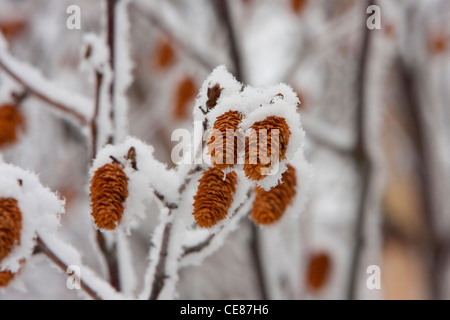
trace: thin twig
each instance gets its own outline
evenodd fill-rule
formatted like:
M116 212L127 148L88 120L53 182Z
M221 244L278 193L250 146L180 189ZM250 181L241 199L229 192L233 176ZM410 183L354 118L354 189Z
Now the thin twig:
M96 239L100 249L103 254L105 258L108 269L109 281L112 287L118 291L120 290L120 282L118 265L117 260L117 247L115 243L113 244L111 248L108 248L104 237L102 231L96 229Z
M161 292L163 288L164 284L164 280L166 277L165 269L168 252L168 248L169 244L172 227L172 223L166 223L163 234L162 242L159 254L158 264L157 264L154 278L151 292L149 300L156 300Z
M176 34L171 29L157 13L153 11L148 9L144 6L139 6L139 8L135 7L137 12L145 15L149 20L152 25L158 29L163 33L169 38L174 41L177 46L189 56L192 60L196 61L203 67L207 70L213 70L217 63L209 61L200 51L195 49L190 42L181 37Z
M63 273L67 273L68 266L60 259L56 256L44 242L40 237L37 237L37 241L38 247L40 252L44 253L53 263L61 269ZM97 300L101 300L103 299L99 296L97 294L93 289L80 278L78 278L76 274L71 275L78 280L76 281L79 281L81 287L83 291L87 293L92 299Z
M110 115L111 123L114 129L115 123L114 119L115 115L115 107L114 94L116 78L115 57L115 11L117 0L106 0L107 4L107 31L106 38L107 44L109 51L109 65L112 72L112 80L110 84L109 91L110 98L111 102ZM110 138L113 140L113 137Z
M368 67L368 58L371 36L371 32L366 25L366 19L363 19L364 23L362 27L364 31L363 36L363 41L358 66L357 86L356 97L357 101L356 118L356 135L357 137L355 149L353 155L359 170L362 186L357 211L356 221L354 227L354 234L353 238L354 244L351 260L349 277L348 298L355 299L357 286L358 273L362 250L365 241L364 234L364 227L369 191L371 171L371 165L367 151L366 140L366 114L367 110L365 93L366 87L366 78ZM375 0L368 0L365 8L375 3Z
M228 38L228 42L230 46L230 53L232 61L234 66L236 79L241 82L245 82L244 74L242 67L242 61L235 32L234 31L233 24L231 19L228 0L215 0L214 3L215 4L217 13L223 26L227 33Z
M91 145L92 150L91 159L95 159L95 157L97 152L97 148L98 140L97 142L98 134L98 117L100 102L100 97L101 89L103 78L103 74L98 71L96 71L96 79L95 98L94 111L93 118L90 123L91 133L91 141L92 147Z

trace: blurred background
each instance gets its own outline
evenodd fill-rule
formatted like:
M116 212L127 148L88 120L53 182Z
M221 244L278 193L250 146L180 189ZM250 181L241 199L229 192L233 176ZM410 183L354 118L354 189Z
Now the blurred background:
M171 166L171 133L175 128L192 128L192 110L199 86L216 65L224 64L243 83L255 86L287 82L297 92L301 101L299 108L307 138L307 158L314 167L314 175L307 208L301 219L278 239L275 235L255 232L248 220L229 237L225 245L200 266L183 269L179 285L181 299L449 299L450 187L450 2L446 0L381 0L373 1L335 0L131 0L128 9L131 23L130 40L134 79L127 93L129 107L128 132L154 146L156 157ZM9 43L12 55L41 70L44 75L69 90L93 97L95 89L93 76L81 68L83 34L101 32L105 1L71 0L0 0L0 30ZM60 235L81 249L86 264L97 270L99 265L90 244L93 235L89 220L88 181L89 157L85 139L74 125L60 118L42 101L29 94L19 103L27 124L17 142L1 149L4 160L37 172L43 182L67 199L67 213L63 218ZM0 293L0 299L56 298L70 299L78 296L65 288L65 277L38 255L22 270L20 281ZM146 226L132 236L137 271L144 274L149 234L155 222L150 213ZM75 4L81 8L81 30L70 30L66 27L67 7ZM366 27L367 7L373 3L380 7L382 28L370 30ZM381 289L369 289L367 267L377 265L381 271ZM11 79L0 68L0 91ZM255 262L255 236L258 240L259 270Z

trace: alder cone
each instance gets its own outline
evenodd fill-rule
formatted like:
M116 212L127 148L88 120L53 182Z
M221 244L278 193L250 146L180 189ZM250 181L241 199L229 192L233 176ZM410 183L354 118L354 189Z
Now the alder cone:
M224 173L216 168L211 168L204 172L199 182L197 193L194 197L194 207L193 214L196 221L199 226L204 228L208 228L213 226L221 220L225 219L233 200L233 195L236 190L237 176L235 172L228 173L224 180Z
M331 269L331 259L327 253L319 252L321 253L315 253L311 255L307 269L306 280L308 287L311 291L317 291L323 288L326 284L328 280Z
M296 14L300 14L304 9L306 4L307 4L308 0L291 0L291 7L292 11L296 13Z
M15 274L8 270L4 270L6 271L0 271L0 288L2 287L6 287L14 277L15 275Z
M91 181L90 192L92 211L91 215L94 219L94 222L98 229L114 230L121 220L124 212L124 203L128 195L127 183L128 179L123 169L123 167L116 163L111 164L107 164L97 169Z
M10 198L0 198L0 262L12 251L15 245L20 245L20 240L22 225L22 215L20 209L19 209L17 200Z
M262 121L256 122L251 127L252 130L250 136L246 138L245 147L245 156L244 171L246 176L250 179L258 181L266 177L263 170L269 170L275 159L283 160L286 156L286 152L291 132L284 118L273 116L271 116ZM279 138L278 143L272 144L272 130L279 130ZM267 131L267 139L260 135L264 129Z
M17 141L19 132L24 129L25 125L25 121L23 115L17 107L13 105L2 105L0 108L0 148L13 143Z
M295 187L297 183L296 172L295 168L287 164L287 170L283 173L281 183L268 191L258 187L255 190L256 196L253 205L251 217L253 221L261 225L269 225L279 220L283 215L287 207L293 200L296 194Z
M190 104L195 97L197 92L196 86L194 81L191 77L186 77L181 80L178 84L176 91L175 103L174 114L174 119L181 120L186 118L189 113L190 115L191 109L189 109Z
M219 169L223 169L233 167L237 162L238 150L242 149L242 144L241 139L238 138L238 126L242 119L242 114L236 111L229 111L218 117L213 126L213 130L219 130L216 132L220 132L222 139L217 139L213 134L207 144L213 166Z
M175 61L175 51L171 44L172 43L168 40L160 40L157 46L157 49L155 59L155 64L157 68L161 70L165 70L171 66Z

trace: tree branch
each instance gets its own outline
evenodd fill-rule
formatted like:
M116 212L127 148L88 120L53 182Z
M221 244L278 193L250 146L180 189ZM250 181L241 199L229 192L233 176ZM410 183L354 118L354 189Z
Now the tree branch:
M76 96L77 104L76 106L74 102L74 95L66 92L61 89L59 96L53 90L58 87L46 79L30 66L29 67L33 72L37 81L39 81L41 89L36 88L35 85L24 76L18 72L19 68L13 66L7 62L12 62L13 57L6 57L5 52L0 51L0 68L7 74L25 88L25 90L44 102L55 108L59 111L62 112L83 126L87 125L89 121L87 116L76 109L84 108L90 105L89 99L81 96ZM53 88L51 90L41 91L42 87L45 86ZM73 98L62 101L62 97ZM81 102L82 106L77 105Z
M368 65L368 59L370 42L372 32L366 27L366 19L363 19L363 23L362 27L364 31L363 36L363 41L358 66L357 84L356 97L357 101L356 118L356 134L357 138L353 156L359 170L362 186L357 211L357 215L353 233L354 245L352 255L352 260L350 265L349 276L348 299L356 299L357 279L362 249L364 246L364 229L365 217L369 191L371 170L371 165L367 151L366 140L366 116L367 108L365 95ZM375 0L368 0L365 8L375 3Z
M164 284L164 280L166 276L165 270L166 268L166 260L168 253L168 249L172 227L172 223L166 223L163 234L161 247L159 253L158 265L156 265L156 269L151 292L149 299L152 300L156 300L161 292L163 288ZM169 216L171 213L169 211Z
M67 272L68 266L52 252L40 237L38 236L36 241L37 241L39 251L45 254L55 265L59 267L64 274ZM79 279L75 273L73 277L77 278L83 291L87 293L92 299L97 300L102 300L102 298L87 284L80 278Z
M448 242L440 237L436 229L434 218L435 211L433 206L432 193L433 189L431 175L432 177L431 163L427 149L425 130L422 120L422 115L420 109L419 98L417 94L418 87L412 69L408 68L405 61L399 61L402 84L403 83L406 100L405 104L411 117L411 124L414 131L418 156L418 172L423 198L426 227L431 237L430 249L431 261L429 273L431 281L431 288L432 300L440 299L442 295L442 277L444 259L446 254L448 254Z

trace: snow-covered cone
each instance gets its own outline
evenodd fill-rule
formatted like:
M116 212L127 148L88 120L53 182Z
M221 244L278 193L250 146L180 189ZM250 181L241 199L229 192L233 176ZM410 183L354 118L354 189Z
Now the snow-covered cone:
M306 282L309 290L313 291L317 291L323 288L326 284L328 280L331 269L331 258L327 253L323 252L318 252L312 254L309 259L306 276Z
M238 162L238 151L243 147L238 144L242 143L237 134L238 132L238 127L243 117L241 113L237 111L228 111L217 118L214 124L211 137L207 144L209 152L211 156L211 164L217 168L222 169L232 167Z
M18 107L13 105L8 104L0 106L0 148L13 143L17 141L20 131L24 130L25 125L25 121L23 116Z
M20 209L19 209L17 200L10 198L0 198L0 262L7 256L8 256L16 245L20 245L20 241L22 225L22 215Z
M228 211L232 204L233 200L233 195L236 190L237 176L235 172L228 173L224 180L224 173L216 168L211 168L204 172L199 182L197 193L194 197L194 209L193 214L197 224L201 227L208 228L213 226L222 220L226 218Z
M279 161L286 158L286 151L288 146L290 134L291 134L288 124L284 118L275 116L271 116L262 121L256 122L252 125L250 136L246 139L245 148L245 159L244 168L245 174L249 179L258 181L266 177L270 168L274 163L274 161ZM278 137L271 138L278 132Z
M121 165L115 163L111 164L107 164L97 169L94 173L90 187L90 193L92 210L91 214L94 219L94 222L97 228L107 230L114 230L120 222L122 218L124 210L124 203L128 196L128 192L127 183L128 179Z
M257 186L255 190L256 194L256 197L253 205L251 219L257 223L263 225L269 225L279 220L283 215L286 209L292 202L296 194L296 189L297 181L295 168L289 165L287 165L288 170L283 173L281 183L275 187L268 191L267 191Z

